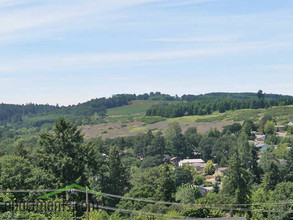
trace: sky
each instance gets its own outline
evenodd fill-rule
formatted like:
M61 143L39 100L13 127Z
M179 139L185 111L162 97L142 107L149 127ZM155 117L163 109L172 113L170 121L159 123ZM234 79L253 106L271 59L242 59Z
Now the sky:
M293 0L287 0L118 0L0 0L0 102L19 104L31 103L69 105L84 102L97 97L109 97L114 94L129 93L139 94L158 91L172 95L201 94L212 92L256 92L260 89L267 93L293 95Z

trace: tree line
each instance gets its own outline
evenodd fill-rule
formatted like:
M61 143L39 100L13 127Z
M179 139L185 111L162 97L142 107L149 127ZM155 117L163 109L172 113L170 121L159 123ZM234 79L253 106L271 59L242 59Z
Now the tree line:
M168 118L172 118L185 116L192 115L206 115L211 114L216 111L222 113L229 110L247 109L251 109L268 108L273 106L288 105L293 105L293 97L287 98L282 97L278 99L234 99L203 100L202 101L184 102L173 104L167 103L163 103L155 105L146 111L146 116L159 116Z
M267 100L266 101L248 100L256 97L257 93L211 93L203 95L191 95L173 96L159 92L151 92L137 95L135 94L118 94L108 98L97 98L86 102L68 106L34 104L30 103L25 105L7 104L0 104L0 124L11 123L21 123L25 117L47 116L50 115L77 116L90 117L94 115L104 117L108 109L130 104L134 100L168 101L187 102L195 102L192 104L187 104L181 103L176 105L162 104L151 108L147 113L147 115L159 115L165 117L174 117L197 114L201 115L208 114L216 110L223 111L235 109L252 108L260 108L282 104L287 104L292 102L292 98L288 96L269 94L264 94ZM45 118L45 122L52 122L52 119ZM274 100L278 100L277 104Z

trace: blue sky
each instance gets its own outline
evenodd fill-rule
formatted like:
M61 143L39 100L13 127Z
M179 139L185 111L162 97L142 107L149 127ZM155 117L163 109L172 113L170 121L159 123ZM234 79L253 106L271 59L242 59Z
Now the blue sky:
M66 105L79 103L98 97L109 96L119 93L141 93L155 91L171 94L199 94L211 92L237 92L250 91L255 92L261 89L268 93L273 93L293 95L293 1L247 0L48 0L0 0L0 102L9 103L44 103Z

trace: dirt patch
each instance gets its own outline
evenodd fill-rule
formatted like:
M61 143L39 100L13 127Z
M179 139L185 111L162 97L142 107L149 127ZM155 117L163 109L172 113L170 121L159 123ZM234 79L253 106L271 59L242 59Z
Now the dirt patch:
M135 135L135 133L133 134L128 131L130 130L137 127L143 126L143 123L138 121L135 121L126 123L118 122L106 123L90 126L90 125L78 127L81 128L82 132L85 136L86 140L87 139L100 136L105 139L106 138L112 138L124 136L128 135L130 136Z
M134 136L140 133L144 133L149 130L156 131L160 130L164 133L168 126L168 121L164 121L153 124L147 125L141 122L137 121L130 121L126 123L119 122L115 122L102 124L90 126L81 126L82 131L87 139L100 136L104 139L107 138L112 138L128 136ZM222 132L223 126L230 125L234 122L179 122L183 133L190 127L196 127L199 133L204 133L208 132L212 128L216 128Z

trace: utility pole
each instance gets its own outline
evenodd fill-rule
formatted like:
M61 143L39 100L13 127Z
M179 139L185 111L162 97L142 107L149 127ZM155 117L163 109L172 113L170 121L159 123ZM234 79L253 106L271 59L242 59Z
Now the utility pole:
M72 199L72 207L73 215L73 219L75 219L75 210L74 205L75 207L74 194L74 189L71 189Z
M87 220L89 220L89 209L88 196L88 189L86 186L86 210Z

